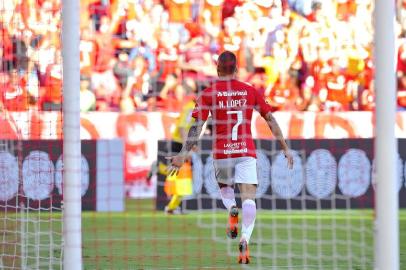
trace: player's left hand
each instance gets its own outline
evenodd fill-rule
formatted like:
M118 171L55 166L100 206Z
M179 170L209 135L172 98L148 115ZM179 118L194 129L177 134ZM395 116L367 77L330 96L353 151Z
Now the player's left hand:
M165 158L170 161L171 164L168 166L167 170L167 174L170 176L177 175L179 172L180 167L183 165L186 159L186 156L181 154L178 154L178 155L167 157Z

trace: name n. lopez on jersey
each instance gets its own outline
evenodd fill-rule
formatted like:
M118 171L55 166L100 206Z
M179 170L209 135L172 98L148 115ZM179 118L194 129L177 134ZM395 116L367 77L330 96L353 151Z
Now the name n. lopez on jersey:
M219 101L218 104L219 108L230 108L241 107L246 106L247 102L247 100L245 99L236 99L238 100L231 99L233 100Z

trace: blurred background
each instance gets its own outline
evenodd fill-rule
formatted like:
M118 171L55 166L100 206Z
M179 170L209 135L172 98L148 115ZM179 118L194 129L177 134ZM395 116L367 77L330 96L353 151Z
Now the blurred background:
M140 266L165 267L168 258L171 266L195 269L209 260L212 269L218 254L224 269L230 262L230 245L207 251L200 243L209 237L215 243L223 241L223 216L203 209L220 209L208 164L210 152L209 142L204 141L197 151L201 156L193 162L193 195L180 208L198 210L184 219L168 219L155 209L163 209L170 197L165 191L164 156L170 154L169 142L182 136L178 127L185 127L185 109L193 107L193 100L216 76L216 59L223 50L233 51L238 57L238 78L253 85L275 109L275 116L285 136L303 164L297 170L305 174L305 163L314 149L323 148L329 150L322 161L316 158L312 183L303 176L289 187L288 194L273 194L277 187L271 185L271 162L277 160L277 148L265 124L258 114L254 114L252 128L261 150L264 180L261 193L268 202L258 205L260 209L307 209L307 202L311 209L361 208L367 212L350 211L322 218L318 213L295 224L295 212L278 222L270 212L263 215L263 220L273 220L272 232L267 222L258 225L266 239L258 244L258 256L273 254L270 258L283 258L282 266L293 266L297 257L306 264L306 255L311 254L317 269L323 269L323 260L335 259L332 269L340 269L340 264L368 269L372 268L372 210L374 202L372 182L375 93L374 89L373 42L374 0L80 0L80 131L82 140L90 140L82 147L84 174L84 197L90 210L125 211L122 215L83 213L84 257L90 269L107 267L113 270L115 262L127 267L138 260ZM59 161L62 133L62 79L61 0L0 0L0 143L0 149L15 153L20 163L31 149L48 151L50 163ZM396 137L406 139L406 0L397 0L395 21L397 98ZM404 182L406 154L403 139L399 148L399 187L402 204L406 207L406 191ZM17 202L6 201L18 194L30 197L29 192L21 193L17 171L15 191L1 200L7 203L0 208L20 207ZM336 174L337 163L351 147L363 150L353 152L343 161L342 176ZM61 175L57 191L50 180L47 196L53 192L62 195ZM123 152L119 143L107 144L98 149L99 141L118 139L123 143ZM332 243L343 246L328 249L329 255L323 257L321 247ZM104 184L105 195L99 200L93 188ZM156 258L150 255L161 250L162 245L169 248L162 257ZM9 167L4 160L18 162L8 155L0 160L1 169ZM325 165L331 169L324 175L317 175L317 171ZM22 146L17 143L8 145L8 140L31 141ZM110 176L99 181L99 168ZM121 251L110 255L113 242ZM277 253L273 248L275 243L284 243ZM321 232L320 227L330 231L328 237ZM107 165L99 166L99 159L107 160ZM303 247L295 258L294 251L298 246ZM325 179L329 180L328 185L319 189ZM97 201L103 204L100 209L93 203ZM194 252L186 259L189 247ZM210 136L210 124L205 135ZM45 247L49 240L41 240ZM340 253L347 244L350 248ZM299 219L305 214L297 212Z
M238 78L254 85L279 112L339 112L372 111L374 107L372 27L373 2L369 0L251 0L82 0L80 16L81 40L80 44L81 92L81 112L115 112L106 116L115 133L100 126L98 116L90 114L88 121L81 121L87 132L103 137L120 136L127 140L127 180L147 177L145 168L138 172L135 163L150 165L156 153L156 146L148 144L146 137L156 143L156 139L170 138L177 112L216 76L216 58L221 51L228 50L237 54L239 63ZM61 26L61 4L59 0L1 0L0 5L0 27L1 31L0 64L0 85L3 95L7 95L1 106L10 111L34 110L39 111L61 110L61 41L59 37ZM398 0L397 5L396 38L397 51L398 111L406 109L406 1ZM151 130L147 123L153 118L159 122L152 137L147 135ZM41 133L41 127L36 126L35 133ZM159 112L161 116L154 116L153 112ZM357 138L367 134L355 134Z

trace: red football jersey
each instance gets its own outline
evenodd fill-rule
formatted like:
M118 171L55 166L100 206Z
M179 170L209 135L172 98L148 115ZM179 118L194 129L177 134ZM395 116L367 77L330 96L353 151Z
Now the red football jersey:
M197 119L206 121L210 113L212 117L213 134L213 151L215 159L221 159L248 156L256 157L255 151L255 147L251 132L251 121L254 108L264 117L268 112L272 111L272 107L265 102L264 98L260 95L256 89L248 84L233 79L231 80L219 80L215 82L203 91L197 100L192 116Z

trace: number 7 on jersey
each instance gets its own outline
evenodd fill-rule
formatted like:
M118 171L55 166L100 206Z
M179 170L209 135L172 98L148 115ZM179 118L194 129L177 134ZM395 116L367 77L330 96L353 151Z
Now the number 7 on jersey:
M241 124L243 119L242 115L242 111L227 111L227 114L236 114L237 116L237 121L235 125L233 126L232 130L232 134L231 138L233 141L237 140L238 130L239 125Z

